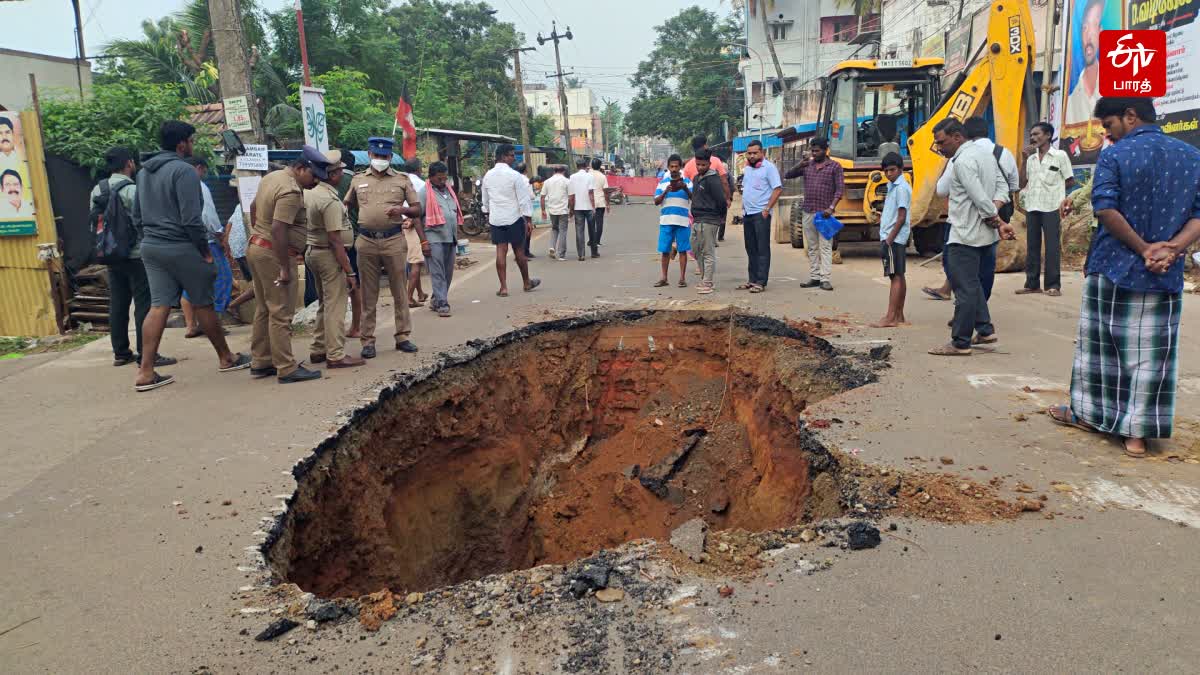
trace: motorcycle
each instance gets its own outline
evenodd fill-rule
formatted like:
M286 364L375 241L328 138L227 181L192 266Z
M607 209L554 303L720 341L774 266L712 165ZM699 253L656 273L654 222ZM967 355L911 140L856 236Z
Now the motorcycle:
M482 203L479 197L481 181L476 180L474 190L463 206L463 223L462 228L463 232L470 236L478 236L488 230L488 220L482 209Z

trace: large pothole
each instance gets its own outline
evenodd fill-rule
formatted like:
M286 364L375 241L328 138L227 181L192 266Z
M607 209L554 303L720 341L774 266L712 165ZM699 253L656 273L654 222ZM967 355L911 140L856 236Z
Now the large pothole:
M715 529L768 530L841 513L845 503L831 456L805 448L807 435L797 433L797 419L808 404L871 381L870 371L839 357L828 343L767 318L708 312L625 312L535 325L468 348L386 390L379 402L354 413L352 421L296 468L297 490L263 550L277 577L325 597L356 596L382 589L419 591L503 571L572 560L640 537L666 539L674 527L700 515Z

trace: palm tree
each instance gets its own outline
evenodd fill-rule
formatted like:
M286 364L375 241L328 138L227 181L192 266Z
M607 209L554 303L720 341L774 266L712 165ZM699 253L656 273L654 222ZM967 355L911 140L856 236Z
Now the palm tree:
M757 14L760 18L766 42L777 76L782 91L786 92L787 84L776 51L768 20L768 12L774 8L774 0L747 0L751 17Z

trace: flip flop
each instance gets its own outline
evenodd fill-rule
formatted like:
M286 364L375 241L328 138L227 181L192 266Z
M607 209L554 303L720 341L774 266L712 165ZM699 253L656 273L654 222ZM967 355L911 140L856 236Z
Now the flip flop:
M174 377L166 374L166 376L155 373L154 379L149 383L139 385L135 383L135 390L138 392L144 392L159 388L170 384L174 382Z
M188 330L185 334L185 339L192 339L197 338L205 334L201 331L197 330L197 331Z
M973 353L973 349L959 349L950 344L946 344L928 350L928 353L932 355L947 356L969 356Z
M998 337L994 334L985 336L983 335L976 335L972 340L972 344L975 345L992 344L998 342Z
M1129 446L1129 441L1134 440L1130 438L1122 438L1122 444L1123 450L1125 455L1132 458L1141 459L1145 458L1148 453L1148 449L1136 450L1132 450ZM1145 442L1143 438L1143 443Z
M1039 294L1043 292L1040 288L1038 289L1021 288L1014 291L1014 294L1018 295L1033 294Z
M665 280L659 280L652 285L656 288L669 286L669 282Z
M680 288L686 288L688 287L688 283L684 280L680 280L676 285Z
M1090 432L1097 432L1098 430L1082 422L1073 412L1069 406L1060 404L1047 408L1045 412L1051 418L1053 422L1059 425L1071 427Z
M424 302L422 301L410 301L409 306L411 308L418 308L424 306Z
M225 373L228 372L232 372L250 368L251 364L251 358L245 354L237 353L236 352L233 364L227 367L219 368L219 372Z
M744 284L737 285L736 290L747 290L751 289L754 285L749 283L744 283Z
M705 286L700 288L696 291L700 294L710 294L714 292L714 287Z
M749 289L749 293L761 293L765 291L764 287L757 285L752 285Z
M542 280L535 278L531 278L528 287L523 288L525 292L532 292L540 286Z
M922 290L925 294L933 299L941 301L948 301L951 299L942 295L934 289L927 287L923 287Z
M1049 289L1045 291L1045 295L1052 297L1058 297L1062 295L1061 290L1059 289Z
M497 291L496 294L499 297L508 297L508 294L509 295L507 291Z

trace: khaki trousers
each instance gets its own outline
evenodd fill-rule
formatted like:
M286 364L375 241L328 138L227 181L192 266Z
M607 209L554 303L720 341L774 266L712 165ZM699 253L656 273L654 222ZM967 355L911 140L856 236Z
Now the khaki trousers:
M810 271L810 280L825 282L831 281L833 254L832 241L821 236L815 225L815 213L804 211L802 215L803 234L808 255Z
M363 346L375 344L376 317L381 267L386 271L393 300L395 327L394 339L398 342L408 339L411 332L410 314L408 302L406 267L407 245L403 234L398 234L379 241L362 235L357 238L355 245L364 303L361 341Z
M256 308L252 326L252 369L262 369L273 366L277 369L277 376L284 377L296 370L297 366L292 353L290 325L295 312L294 289L298 283L296 262L290 255L288 259L291 283L285 286L275 286L280 267L274 251L252 244L247 247L247 261L251 268L256 300Z
M348 302L348 281L331 248L308 247L305 259L306 267L312 270L315 288L319 301L313 338L310 348L310 354L325 354L329 361L339 361L344 357L345 331L345 315Z

